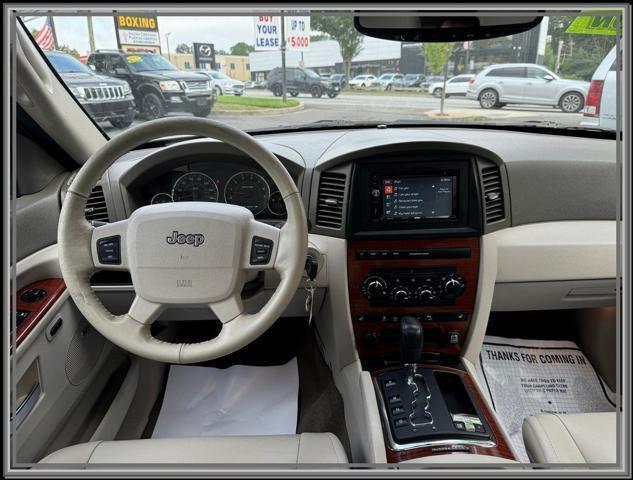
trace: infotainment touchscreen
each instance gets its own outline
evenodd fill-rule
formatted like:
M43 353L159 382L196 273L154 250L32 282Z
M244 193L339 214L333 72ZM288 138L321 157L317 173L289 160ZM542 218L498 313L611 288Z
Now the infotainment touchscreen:
M448 219L454 216L454 202L457 177L452 175L436 176L411 175L407 176L382 177L382 220Z

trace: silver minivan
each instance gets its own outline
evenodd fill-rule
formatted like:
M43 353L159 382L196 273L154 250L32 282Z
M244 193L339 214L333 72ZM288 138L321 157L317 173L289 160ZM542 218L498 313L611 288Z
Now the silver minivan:
M508 104L547 105L560 108L563 112L572 113L580 112L583 108L590 83L584 81L563 79L543 66L534 64L497 64L486 67L474 78L470 80L466 94L467 98L478 100L483 109L500 108Z

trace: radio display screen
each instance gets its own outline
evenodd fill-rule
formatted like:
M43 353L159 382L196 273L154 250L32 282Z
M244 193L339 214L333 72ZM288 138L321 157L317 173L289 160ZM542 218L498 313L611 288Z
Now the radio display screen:
M454 217L457 176L451 175L433 176L415 175L408 176L391 176L382 178L382 220L450 219Z

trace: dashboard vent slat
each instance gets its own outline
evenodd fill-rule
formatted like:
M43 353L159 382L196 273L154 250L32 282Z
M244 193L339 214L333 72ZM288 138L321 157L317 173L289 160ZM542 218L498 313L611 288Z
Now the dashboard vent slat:
M335 229L341 229L343 221L343 212L346 182L346 175L342 173L328 172L323 172L320 177L319 186L317 197L317 202L316 225L323 227Z
M505 217L505 208L502 184L501 175L499 167L495 166L481 169L481 175L484 200L484 206L486 223L489 224L503 220Z
M93 188L93 189L87 201L84 211L86 219L90 221L93 220L105 222L109 222L109 218L104 194L102 186L98 185Z

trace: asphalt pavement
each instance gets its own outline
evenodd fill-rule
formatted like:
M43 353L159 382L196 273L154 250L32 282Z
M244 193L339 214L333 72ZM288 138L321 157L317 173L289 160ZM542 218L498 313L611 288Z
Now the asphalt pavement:
M360 122L374 121L381 122L391 122L399 120L412 120L433 121L440 108L440 99L424 94L401 94L397 92L381 94L377 93L344 93L332 99L327 97L313 98L308 94L301 94L296 98L304 104L305 109L291 113L257 114L211 113L210 117L242 129L250 129L305 124L323 120L338 120ZM459 97L451 97L445 100L445 111L471 118L452 118L456 121L507 123L520 123L546 121L553 121L565 126L577 126L582 120L582 114L567 114L556 108L523 105L507 106L500 109L483 110L477 101ZM250 89L245 91L245 96L264 97L274 98L272 93L267 90ZM107 124L103 124L104 129L108 135L113 136L121 131ZM143 121L138 119L135 124Z

